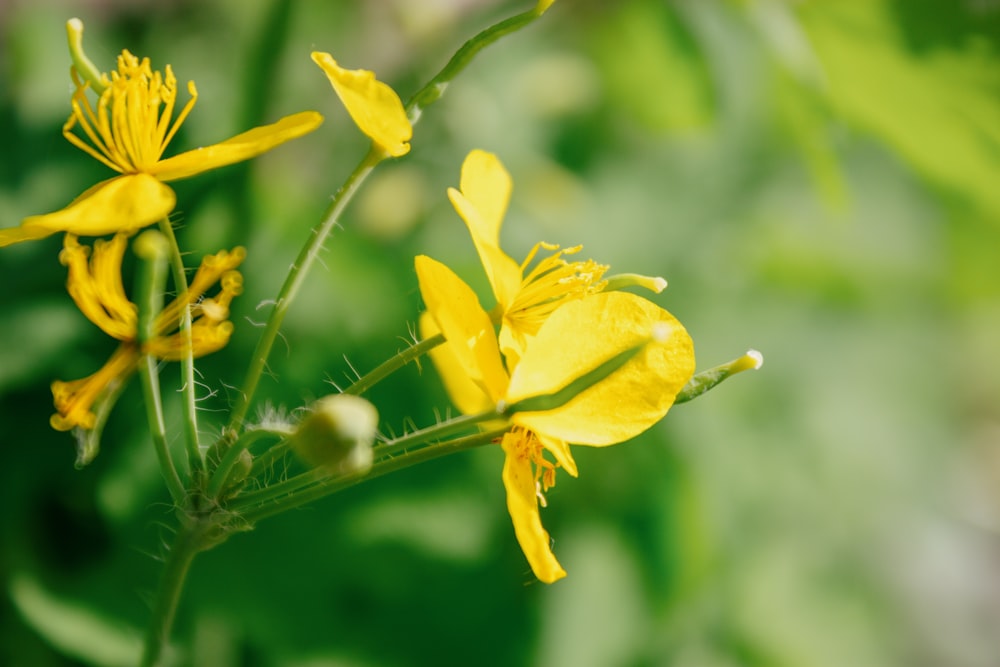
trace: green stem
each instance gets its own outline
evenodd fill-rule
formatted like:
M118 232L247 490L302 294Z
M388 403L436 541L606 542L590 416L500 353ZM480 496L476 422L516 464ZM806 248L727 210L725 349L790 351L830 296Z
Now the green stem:
M464 43L435 77L409 99L406 105L406 110L412 124L416 124L425 109L442 97L448 85L472 60L479 52L502 37L520 29L537 19L539 15L533 9L504 20L485 29Z
M154 667L161 664L163 650L168 641L185 581L194 558L204 546L201 541L201 532L190 526L182 526L167 556L145 641L140 667Z
M284 440L269 448L259 456L255 457L248 477L255 478L261 474L266 469L273 465L279 459L286 455L291 448L289 440Z
M172 459L167 441L165 423L163 415L156 364L156 360L151 355L144 355L139 365L139 373L142 383L147 415L152 439L160 467L173 502L177 505L182 504L186 495L186 491Z
M204 469L204 460L201 454L197 421L196 387L193 357L192 324L190 305L181 309L180 331L183 343L183 354L180 360L182 379L183 409L186 447L190 467L193 474ZM169 219L165 218L159 223L159 228L168 241L170 250L169 258L178 299L187 299L188 286L183 259Z
M233 467L239 459L242 452L247 449L258 440L268 436L283 438L288 437L293 432L289 429L281 431L265 428L255 428L245 432L228 448L211 476L206 492L208 497L217 497L222 491Z
M375 448L375 455L379 457L386 457L427 442L440 439L442 437L478 424L504 418L494 410L485 412L457 417L441 423L415 431L407 435L388 440Z
M389 375L433 348L445 342L444 335L438 334L427 339L420 341L401 351L353 383L342 392L346 394L360 395Z
M375 478L450 454L491 443L510 429L504 428L468 436L411 452L376 463L367 474L356 474L343 477L330 478L296 492L255 507L246 507L241 516L251 525L261 520L310 503L336 492Z
M137 344L141 350L145 342L154 337L154 318L162 310L164 284L166 279L166 239L155 231L147 231L137 238L132 248L142 260L139 266L136 294L138 310L137 333ZM172 459L167 441L158 376L156 359L148 354L143 354L139 363L138 368L142 383L147 416L154 447L164 479L174 503L180 505L185 497L186 491Z
M317 259L328 236L346 207L363 182L379 162L386 158L386 153L373 147L352 173L334 197L323 218L313 229L309 239L301 250L278 294L262 334L251 357L248 370L230 417L228 430L236 432L242 424L287 311L303 283L311 266Z

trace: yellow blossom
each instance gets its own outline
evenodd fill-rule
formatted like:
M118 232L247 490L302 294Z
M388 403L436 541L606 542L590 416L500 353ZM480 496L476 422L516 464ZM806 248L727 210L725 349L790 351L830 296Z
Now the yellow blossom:
M418 256L415 262L420 288L433 327L445 336L444 356L432 356L449 389L462 392L455 402L463 412L477 412L553 394L622 353L636 352L621 366L562 405L551 409L516 412L510 417L511 429L500 440L506 458L502 475L515 534L537 578L549 584L566 575L551 551L549 536L540 522L539 503L544 506L544 492L554 484L556 469L562 468L575 477L577 470L568 443L595 446L612 445L634 437L661 419L694 371L693 345L685 329L671 314L639 296L624 292L605 292L566 302L548 316L515 360L508 356L505 364L493 325L471 288L444 265L426 256Z
M564 257L580 252L582 246L561 249L556 244L537 243L520 265L501 249L499 239L500 230L511 195L513 181L496 155L480 150L472 150L462 165L459 189L450 188L447 193L456 210L467 226L483 265L497 303L494 313L500 323L500 347L506 357L516 357L552 312L565 302L604 290L608 286L603 276L609 267L591 260L569 261ZM628 283L661 291L666 283L662 279L634 276ZM551 253L532 265L541 249Z
M127 299L121 280L121 264L129 237L121 232L109 240L97 240L91 249L80 244L74 234L66 234L60 261L68 267L67 291L84 315L120 344L107 363L93 375L74 381L54 381L51 386L56 410L50 421L53 428L62 431L76 428L93 429L96 417L92 409L95 402L125 381L136 368L143 354L150 354L163 360L179 360L186 352L186 337L178 331L184 309L190 308L192 321L191 334L193 356L199 357L221 349L229 340L234 325L228 320L230 302L242 289L242 278L236 269L245 257L245 250L240 247L205 257L186 292L169 303L153 320L153 337L141 344L138 340L138 308ZM221 287L213 298L202 298L217 282Z
M412 136L412 127L400 98L390 86L376 79L373 72L366 70L350 70L340 67L329 53L315 51L310 56L327 76L333 88L359 129L391 157L403 156L410 151L409 141Z
M63 136L74 145L119 174L88 189L62 210L53 213L28 217L17 227L0 230L0 246L43 237L59 232L69 232L79 235L99 235L121 232L131 232L163 219L175 206L175 193L164 183L189 177L213 169L246 160L314 130L322 123L322 116L311 111L290 115L273 124L253 129L216 144L191 150L163 159L163 153L195 104L197 92L193 82L188 83L190 98L175 118L174 113L177 96L177 81L169 65L161 72L153 71L148 58L139 59L125 49L118 58L117 70L103 77L95 107L87 93L93 83L79 75L76 67L70 68L75 90L71 99L72 113L63 128Z

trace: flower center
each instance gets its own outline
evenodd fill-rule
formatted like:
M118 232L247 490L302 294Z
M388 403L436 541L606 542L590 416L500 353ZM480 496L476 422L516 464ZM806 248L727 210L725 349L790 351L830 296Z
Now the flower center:
M601 279L609 267L590 260L568 262L562 257L580 252L582 246L560 249L558 245L543 243L535 245L521 265L523 278L516 296L504 315L505 319L516 329L528 335L534 335L552 312L566 301L581 298L588 294L601 291L606 283ZM556 252L538 261L529 273L527 269L534 259L540 248Z
M118 58L118 70L112 73L108 87L99 95L95 109L86 94L89 84L81 80L75 69L71 72L76 88L72 98L73 112L63 128L63 133L68 141L117 172L124 174L150 173L194 105L198 95L193 82L187 83L191 98L174 120L173 114L177 93L177 83L169 64L163 73L152 71L148 58L139 59L126 50ZM86 139L72 132L78 124Z

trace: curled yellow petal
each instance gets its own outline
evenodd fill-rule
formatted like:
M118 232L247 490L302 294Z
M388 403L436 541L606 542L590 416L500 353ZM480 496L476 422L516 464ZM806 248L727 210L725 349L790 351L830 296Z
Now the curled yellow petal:
M54 430L67 431L77 427L84 429L90 429L94 427L96 416L92 410L93 405L104 392L112 391L134 371L140 358L138 351L133 345L122 344L100 370L85 378L68 382L54 381L51 386L56 414L51 415L50 424Z
M191 150L160 161L149 168L149 172L162 181L171 181L186 178L213 169L247 160L270 150L284 143L313 131L321 125L323 118L318 112L306 111L287 116L272 124L261 126L242 133L216 144Z
M538 486L532 466L529 435L519 429L505 434L500 444L506 456L501 477L506 490L506 501L517 539L536 577L544 583L553 583L567 575L551 551L549 535L542 525L538 505Z
M694 368L693 344L685 329L671 314L648 301L631 293L611 292L598 294L563 305L550 316L526 350L512 375L506 399L512 403L527 397L553 393L619 354L640 346L641 350L619 369L557 409L514 414L513 422L541 434L574 443L600 446L618 443L637 435L657 422L667 413L676 395L692 375Z
M120 176L104 181L87 190L64 209L48 214L28 217L23 220L19 228L8 230L0 230L0 246L19 241L43 237L60 232L70 232L78 235L95 236L120 232L131 232L159 221L173 210L176 200L173 190L152 176L140 173Z
M67 234L64 240L64 248L60 255L60 261L68 267L67 290L81 312L92 322L110 336L121 341L129 341L135 338L137 331L137 307L127 299L122 282L122 260L129 236L119 233L109 241L99 240L94 243L92 256L88 259L91 249L79 243L75 234Z
M313 61L323 70L341 101L360 130L392 157L399 157L409 152L409 141L412 136L412 128L400 98L390 86L376 79L373 72L365 70L348 70L340 67L330 54L316 51L311 54Z
M474 292L446 266L424 255L415 258L415 265L422 297L439 330L445 337L458 363L470 380L478 385L494 406L507 389L507 373L503 367L495 333L489 317L482 308Z

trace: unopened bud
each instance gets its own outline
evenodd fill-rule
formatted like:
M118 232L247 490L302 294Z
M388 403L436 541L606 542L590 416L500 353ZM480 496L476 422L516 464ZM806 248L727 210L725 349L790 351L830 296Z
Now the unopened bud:
M251 470L253 462L253 456L248 450L242 449L236 461L230 470L224 485L225 490L224 495L231 496L240 491L245 484Z
M759 351L752 349L739 358L695 375L680 392L675 400L675 404L683 403L698 397L733 375L748 370L758 370L763 364L763 356Z
M308 414L302 419L290 440L293 448L300 458L313 467L325 468L334 473L342 474L367 472L373 464L373 445L377 431L378 412L370 402L358 396L346 394L334 394L321 399L312 405Z

